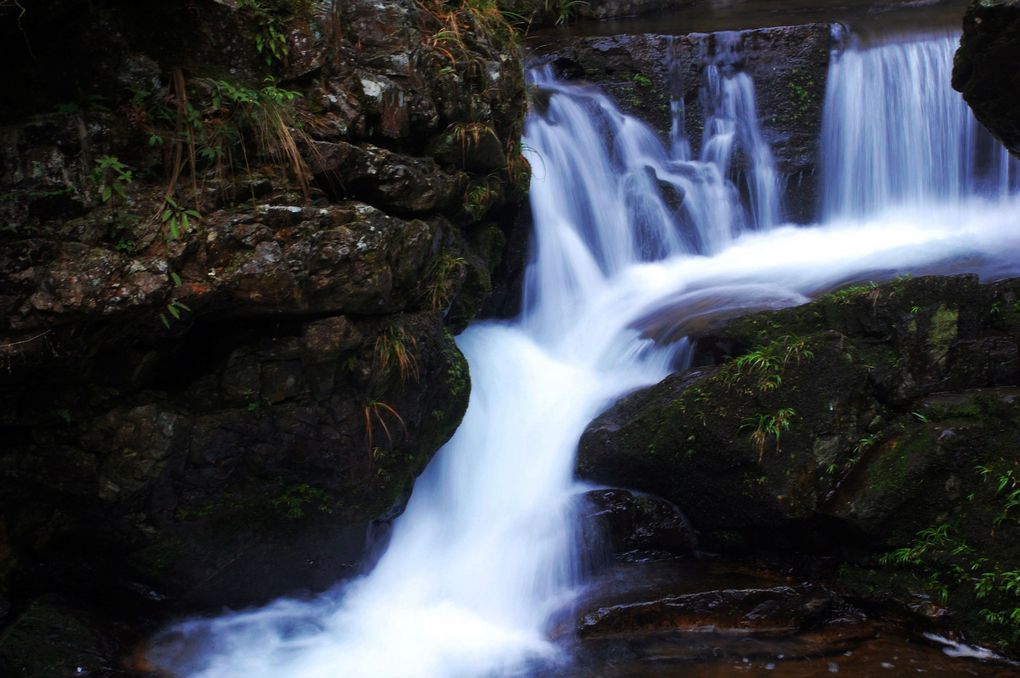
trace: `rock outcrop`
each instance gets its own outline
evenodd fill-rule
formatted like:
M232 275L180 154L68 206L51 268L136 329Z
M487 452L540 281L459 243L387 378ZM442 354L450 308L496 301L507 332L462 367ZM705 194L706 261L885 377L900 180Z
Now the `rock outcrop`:
M953 87L962 94L979 121L1004 143L1011 153L1020 156L1020 99L1016 94L1020 85L1020 74L1014 66L1020 59L1020 3L1015 0L975 0L970 4L963 21L963 35L954 62Z
M42 604L46 610L112 609L93 602L120 596L136 619L257 602L298 587L321 588L355 572L402 506L418 473L458 425L470 393L467 367L452 338L485 303L529 175L518 145L526 100L512 32L497 11L398 0L319 3L296 0L179 0L150 7L123 0L69 1L38 6L1 5L5 86L25 93L0 105L0 346L0 624L23 630L0 636L0 666L32 653L21 642Z
M673 375L659 384L624 399L590 425L580 444L578 469L582 478L656 494L677 505L701 533L705 549L737 553L776 548L808 553L840 553L848 567L858 566L879 577L886 588L896 579L908 590L947 599L960 624L985 640L1011 645L1011 623L999 614L1016 603L1005 583L1020 555L1016 548L1018 524L1011 496L1020 485L1014 474L1020 457L1020 283L1014 280L982 286L973 276L909 278L881 286L861 285L835 292L805 306L740 318L699 343L716 364Z

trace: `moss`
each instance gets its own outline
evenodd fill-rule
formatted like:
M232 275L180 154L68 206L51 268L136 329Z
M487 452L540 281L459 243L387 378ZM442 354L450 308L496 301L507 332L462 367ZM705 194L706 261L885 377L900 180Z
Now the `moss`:
M174 565L186 554L186 545L183 539L177 536L170 536L134 552L129 557L129 562L132 568L146 578L153 580L157 579L173 569Z
M955 309L940 305L931 318L928 336L928 349L929 359L934 363L943 362L946 358L952 345L958 337L959 312Z

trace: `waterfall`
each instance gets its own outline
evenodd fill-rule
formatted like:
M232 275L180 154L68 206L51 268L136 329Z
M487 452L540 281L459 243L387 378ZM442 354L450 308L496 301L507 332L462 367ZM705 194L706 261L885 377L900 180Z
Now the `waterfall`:
M936 201L957 203L973 195L1004 196L1017 188L1017 164L976 120L960 95L950 88L951 72L958 36L947 34L924 39L890 43L865 49L853 44L834 53L827 81L822 144L823 194L822 214L826 219L874 214L879 209L900 205L921 206Z
M547 70L531 73L532 84L543 91L548 103L528 118L524 140L534 172L530 191L535 228L522 317L513 323L477 323L457 339L470 364L473 388L465 421L417 482L405 513L397 520L388 549L372 573L309 601L280 600L264 608L178 623L155 638L148 656L159 667L194 678L288 678L524 675L536 665L568 661L548 635L551 616L568 608L578 585L574 498L580 489L571 476L577 442L587 422L624 393L659 380L683 358L684 340L664 347L642 337L636 327L667 323L708 298L725 308L776 307L802 303L812 293L854 276L919 271L980 270L987 275L1015 274L1020 267L1020 229L1015 228L1016 200L1003 195L1005 183L987 184L995 169L977 150L961 153L934 136L944 134L977 147L984 143L964 109L935 95L929 78L942 72L947 90L950 53L940 38L843 53L833 64L826 115L827 224L809 228L780 226L774 166L756 120L752 79L715 54L706 67L702 103L708 120L697 160L682 132L683 103L674 102L675 125L667 144L593 88L557 82ZM892 85L865 72L871 62L895 63L904 101ZM749 183L745 205L730 164L737 146L746 158Z

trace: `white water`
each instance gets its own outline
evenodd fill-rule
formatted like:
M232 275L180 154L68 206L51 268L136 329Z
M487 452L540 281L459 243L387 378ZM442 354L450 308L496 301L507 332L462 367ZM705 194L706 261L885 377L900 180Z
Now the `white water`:
M835 55L827 83L823 143L830 152L823 157L824 183L823 218L870 215L891 204L921 206L933 203L957 203L975 195L1003 197L1017 187L1017 163L978 123L961 97L949 88L957 37L947 35L927 40L888 44L864 50L852 49Z
M397 521L389 548L370 575L311 601L279 601L263 609L182 623L157 637L150 658L160 666L195 678L323 678L337 676L474 676L526 674L530 662L566 661L547 637L550 615L568 606L578 581L572 499L577 490L572 475L575 445L587 422L621 394L663 377L685 343L658 349L629 328L633 322L675 302L678 295L711 289L738 302L757 293L790 305L839 281L916 271L980 270L993 277L1020 269L1020 227L1016 202L980 184L933 186L920 210L917 193L879 188L858 192L865 204L852 210L854 190L838 184L861 181L857 171L828 170L829 194L850 195L827 224L811 228L781 227L764 230L778 212L778 200L768 194L775 172L753 120L753 82L731 67L707 68L708 120L700 159L691 159L688 141L675 133L667 150L642 123L623 115L599 92L554 83L543 73L532 77L551 93L547 111L528 120L526 139L534 171L531 196L535 217L534 258L527 275L524 313L518 323L479 323L458 338L473 373L471 401L463 424L418 481L405 514ZM870 97L871 104L829 101L825 155L853 163L882 143L869 136L885 129L849 134L861 116L919 88L938 90L938 101L956 98L945 81L912 83L923 71L904 71L889 89L845 90L830 86L830 97ZM733 144L741 144L762 184L751 205L741 205L728 168ZM915 120L931 138L962 144L973 124L946 116ZM879 153L868 156L875 172L891 177L922 170L908 166L931 158ZM662 186L676 193L672 203L659 193ZM835 72L849 63L849 55L833 67Z

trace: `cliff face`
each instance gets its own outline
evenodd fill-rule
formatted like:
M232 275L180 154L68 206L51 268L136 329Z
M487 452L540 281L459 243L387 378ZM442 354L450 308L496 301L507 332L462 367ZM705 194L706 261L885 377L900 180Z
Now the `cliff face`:
M6 96L0 115L0 434L0 614L12 623L35 595L52 589L74 598L129 586L167 599L173 611L256 602L299 585L322 587L353 571L382 524L400 510L416 475L460 422L469 392L467 366L450 337L480 310L530 172L518 149L525 99L511 32L498 12L396 0L319 3L296 0L179 0L150 6L122 0L70 1L1 9Z

